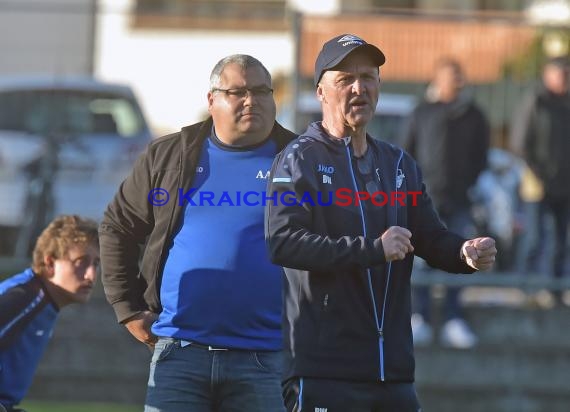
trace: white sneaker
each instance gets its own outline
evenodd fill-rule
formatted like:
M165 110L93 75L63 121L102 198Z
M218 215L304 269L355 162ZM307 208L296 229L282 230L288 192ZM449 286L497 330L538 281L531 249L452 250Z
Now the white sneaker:
M413 341L415 346L427 346L431 344L433 340L433 330L431 326L425 321L422 315L418 313L414 313L411 317L411 324L413 337Z
M474 347L478 342L478 338L463 319L459 318L453 318L446 322L443 326L440 333L440 338L442 346L462 349L469 349Z

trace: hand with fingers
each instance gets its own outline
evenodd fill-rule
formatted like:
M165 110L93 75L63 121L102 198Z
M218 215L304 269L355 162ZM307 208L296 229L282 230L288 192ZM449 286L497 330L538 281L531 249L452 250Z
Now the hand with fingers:
M462 246L461 251L462 257L464 257L466 263L471 267L477 270L487 270L491 269L495 261L497 251L494 239L489 237L480 237L466 241Z
M382 234L381 239L386 261L389 262L396 260L403 260L408 253L413 253L414 249L411 242L412 233L406 228L398 226L393 226L389 228Z
M152 324L158 319L158 314L148 311L143 311L133 316L125 321L124 325L127 329L136 339L150 347L153 348L158 339L151 331Z

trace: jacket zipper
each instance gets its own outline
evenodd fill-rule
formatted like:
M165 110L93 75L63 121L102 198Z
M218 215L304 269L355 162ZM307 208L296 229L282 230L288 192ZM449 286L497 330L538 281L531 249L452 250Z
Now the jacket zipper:
M380 374L381 381L385 381L384 364L384 324L388 294L391 276L392 262L388 263L383 305L382 310L380 326L379 328L380 354L381 363ZM400 155L396 164L395 174L394 189L397 190L399 189L398 180L398 172L403 155L403 151L400 151ZM394 224L398 224L397 214L398 216L398 202L396 202L395 207L395 214L396 218ZM390 224L389 219L388 220L388 224Z
M379 341L379 350L380 358L379 363L380 377L381 381L384 381L384 372L383 349L383 331L380 325L377 309L376 300L374 294L371 278L372 278L370 268L367 268L367 275L368 285L372 302L374 318ZM351 174L353 185L356 191L358 190L354 173L352 166L351 156L349 147L346 144L346 152L348 157L349 169ZM367 229L362 204L360 201L359 206L363 231L363 236L367 237ZM382 317L382 323L383 321L383 315Z
M383 305L380 319L379 320L377 309L371 278L371 272L369 268L367 270L368 285L373 306L373 310L378 337L379 353L379 361L380 379L383 383L385 381L384 358L384 325L386 306L391 275L392 262L388 263ZM352 166L350 150L347 144L346 147L346 151L349 163L349 168L355 190L358 190ZM362 203L359 203L364 238L367 236L367 232L366 225ZM397 180L399 167L404 153L401 150L396 166L395 175ZM398 205L396 201L396 223L397 222ZM396 190L398 189L396 180L394 183Z

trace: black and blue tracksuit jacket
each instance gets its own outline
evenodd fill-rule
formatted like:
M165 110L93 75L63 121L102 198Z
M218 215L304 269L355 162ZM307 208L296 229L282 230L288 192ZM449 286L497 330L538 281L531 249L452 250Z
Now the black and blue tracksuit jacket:
M42 356L51 338L59 310L40 280L30 268L1 282L0 283L0 405L10 410L16 405L21 402L32 383L33 377Z
M365 189L357 186L358 169L354 164L350 139L331 139L322 128L320 122L316 122L281 152L273 163L268 191L276 200L268 202L266 209L266 235L272 260L284 267L284 348L287 359L284 379L295 377L315 377L365 381L410 382L414 380L414 361L410 317L411 313L410 282L413 260L411 253L402 261L386 262L380 237L385 230L392 226L406 227L411 231L414 253L426 260L431 266L455 273L472 273L472 269L460 259L460 249L465 239L448 231L439 218L425 189L420 170L413 159L399 147L367 137L368 149L372 151L375 175L383 192L390 198L392 192L417 193L406 197L404 202L387 202L382 206L368 207L346 199ZM381 204L382 197L377 196L376 201Z

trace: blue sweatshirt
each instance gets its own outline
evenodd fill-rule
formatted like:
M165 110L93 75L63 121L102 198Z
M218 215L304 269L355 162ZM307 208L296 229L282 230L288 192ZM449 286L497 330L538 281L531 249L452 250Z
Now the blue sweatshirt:
M0 283L0 404L9 409L21 401L30 387L35 371L51 337L58 313L58 309L49 297L40 280L36 277L31 269L27 270Z
M218 347L254 350L278 350L282 349L281 320L281 285L282 269L269 261L264 236L264 196L270 168L276 152L276 146L271 139L257 146L238 149L224 145L213 135L204 142L191 191L176 194L179 207L185 208L181 227L172 240L163 272L160 294L163 309L151 330L156 334Z

